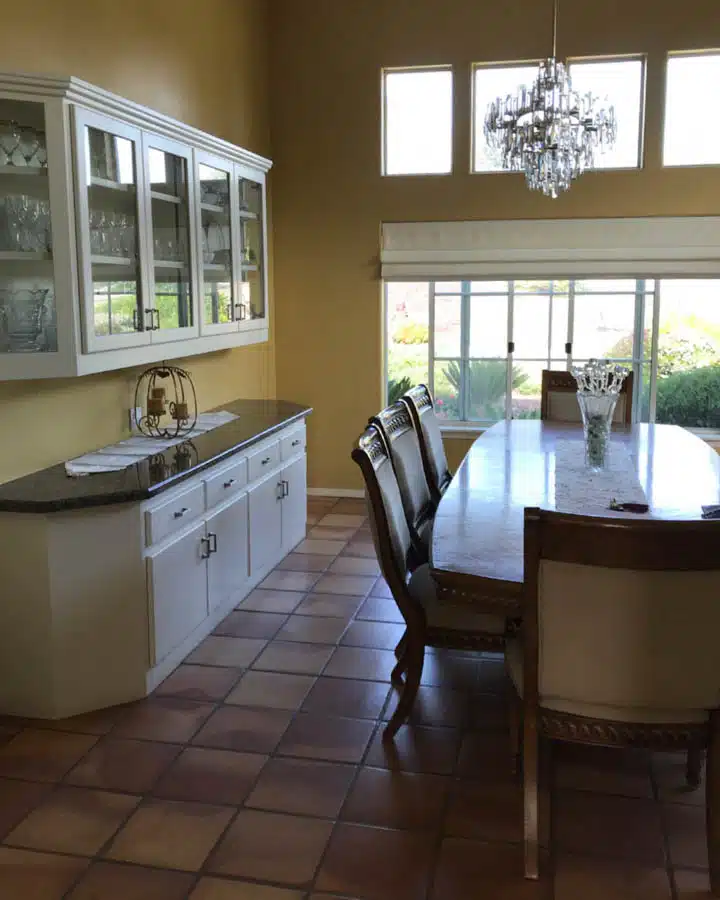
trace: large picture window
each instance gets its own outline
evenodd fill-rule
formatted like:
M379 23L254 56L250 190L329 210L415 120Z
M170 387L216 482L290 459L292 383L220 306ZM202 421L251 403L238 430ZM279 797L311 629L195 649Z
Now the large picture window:
M503 418L539 418L541 373L544 368L564 369L593 357L613 359L634 371L633 419L720 430L720 279L602 279L423 282L386 282L386 360L388 400L392 400L414 383L428 383L435 397L438 414L448 423L489 424Z

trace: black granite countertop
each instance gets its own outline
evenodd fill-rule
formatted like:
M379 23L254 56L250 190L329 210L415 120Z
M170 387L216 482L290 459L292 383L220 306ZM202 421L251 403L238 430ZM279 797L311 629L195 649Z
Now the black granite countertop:
M309 414L313 410L304 405L278 400L239 400L217 408L236 414L239 418L198 437L134 464L121 471L74 477L67 476L63 463L0 485L0 511L35 513L55 512L143 500L149 498Z

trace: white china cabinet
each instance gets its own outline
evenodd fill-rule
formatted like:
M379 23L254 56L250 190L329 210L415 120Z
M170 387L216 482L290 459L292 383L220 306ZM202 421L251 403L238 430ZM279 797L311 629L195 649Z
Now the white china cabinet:
M268 339L266 200L265 178L271 161L79 80L0 73L0 380L72 376L149 363L264 341Z

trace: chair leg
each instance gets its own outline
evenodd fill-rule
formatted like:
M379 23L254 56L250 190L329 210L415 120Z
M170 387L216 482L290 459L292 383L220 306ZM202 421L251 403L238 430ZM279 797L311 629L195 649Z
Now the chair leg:
M395 711L383 733L383 740L391 741L400 727L409 716L419 688L424 662L424 639L418 640L411 636L408 640L408 645L404 657L407 661L407 673L404 686Z
M539 740L537 728L537 710L524 707L523 712L523 776L525 877L534 880L539 879L539 786L538 782L539 768Z
M710 886L711 894L716 897L720 897L720 710L716 710L711 713L709 744L707 754L706 779L706 823Z
M692 747L687 750L686 769L686 781L689 787L695 789L700 786L702 766L704 761L704 752L702 748L698 747Z
M407 644L407 629L403 634L395 648L394 652L397 659L400 660L404 655Z
M405 650L402 656L398 660L395 666L392 670L390 678L392 685L398 688L402 688L404 683L403 681L403 677L406 672L408 667L407 650Z

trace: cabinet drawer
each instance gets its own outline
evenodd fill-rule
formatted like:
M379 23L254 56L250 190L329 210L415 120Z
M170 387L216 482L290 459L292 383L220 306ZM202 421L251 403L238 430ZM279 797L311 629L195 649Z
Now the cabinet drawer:
M286 460L305 450L306 438L305 427L295 430L281 439L280 445L281 459Z
M208 510L243 489L247 484L248 459L244 457L218 474L205 479L206 501L206 506Z
M264 475L279 463L280 459L280 453L279 442L276 441L271 444L265 446L264 448L253 453L248 456L248 476L250 481L256 480Z
M150 545L158 542L183 527L190 521L203 513L205 509L203 484L201 483L156 507L145 512L146 544Z

